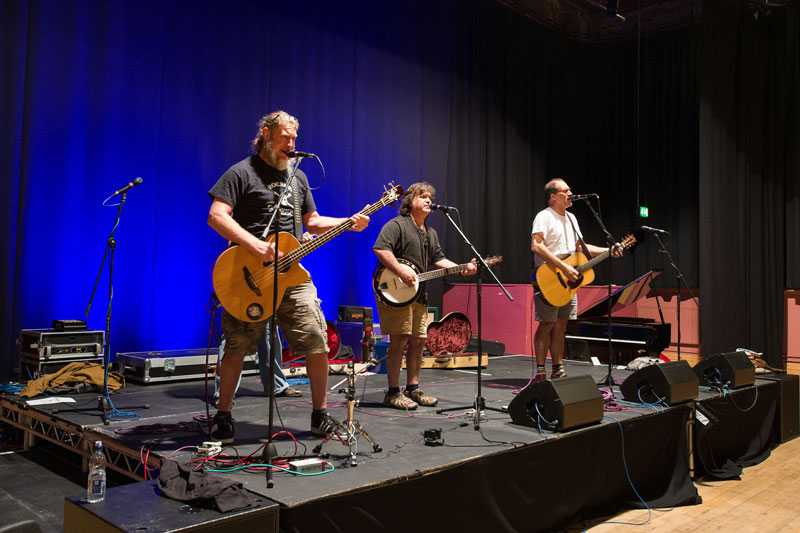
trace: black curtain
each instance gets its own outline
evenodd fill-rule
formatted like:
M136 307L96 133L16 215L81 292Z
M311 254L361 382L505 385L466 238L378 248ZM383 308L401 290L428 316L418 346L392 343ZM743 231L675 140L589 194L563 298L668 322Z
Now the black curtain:
M700 117L699 216L701 319L701 341L703 354L710 354L745 347L764 352L771 365L782 366L784 330L783 290L800 282L798 204L798 153L800 146L798 115L800 49L798 45L798 13L796 8L782 9L769 16L756 17L744 6L724 1L706 1L700 52Z
M697 152L696 31L692 28L651 35L620 43L604 44L575 43L491 3L477 3L474 9L460 11L453 70L446 188L446 202L460 207L467 231L486 252L504 254L505 261L498 271L504 282L523 283L529 279L531 221L543 204L543 185L552 177L565 176L575 192L597 192L601 198L601 214L611 233L619 240L642 223L670 228L674 239L669 243L691 286L697 286ZM654 242L644 242L626 258L613 264L613 281L623 283L652 268L667 268ZM605 237L585 206L580 203L573 207L587 240L604 246ZM463 247L457 234L446 230L445 243L449 251ZM655 285L668 287L677 286L673 273L667 270ZM609 279L609 262L598 268L599 283ZM639 219L639 204L650 207L651 219Z

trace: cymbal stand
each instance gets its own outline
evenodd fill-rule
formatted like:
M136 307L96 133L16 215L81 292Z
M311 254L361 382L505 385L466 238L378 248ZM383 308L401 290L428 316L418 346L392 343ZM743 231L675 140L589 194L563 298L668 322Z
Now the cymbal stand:
M350 466L357 467L358 439L362 437L371 444L373 452L377 453L382 451L381 446L371 437L354 416L354 411L358 401L356 398L356 385L355 383L357 374L353 360L348 363L347 386L343 391L345 394L347 402L347 418L338 424L332 433L325 437L323 441L313 449L314 453L319 454L326 443L333 439L337 440L349 448Z

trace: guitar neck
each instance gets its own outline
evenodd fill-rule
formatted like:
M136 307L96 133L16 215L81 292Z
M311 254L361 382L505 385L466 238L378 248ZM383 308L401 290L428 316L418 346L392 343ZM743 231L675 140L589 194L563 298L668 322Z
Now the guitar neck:
M587 262L575 268L581 273L593 268L598 264L605 260L609 257L609 252L605 251L597 255Z
M464 263L466 264L461 264L450 267L438 269L422 273L417 276L418 280L421 282L441 277L448 275L462 272L468 265L470 263Z
M283 257L278 262L278 268L281 269L285 267L290 263L301 260L304 257L328 242L332 240L351 228L354 225L352 219L348 218L343 222L331 228L316 238L300 245L294 250ZM357 214L370 215L393 201L388 199L383 199L374 204L367 206Z

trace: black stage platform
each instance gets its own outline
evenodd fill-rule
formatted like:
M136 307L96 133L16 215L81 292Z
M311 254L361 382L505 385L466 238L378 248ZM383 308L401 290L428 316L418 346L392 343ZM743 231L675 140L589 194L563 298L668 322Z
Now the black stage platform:
M303 478L284 473L274 474L275 487L267 490L263 474L231 473L224 476L242 482L246 488L280 503L279 521L283 531L405 531L419 526L477 531L527 531L550 530L642 505L641 498L654 508L700 503L690 476L690 452L694 410L691 404L668 408L624 405L622 411L607 411L601 424L560 434L512 424L507 414L489 412L478 433L464 413L437 415L432 407L406 413L381 406L386 382L385 374L358 377L358 395L362 402L355 415L384 451L374 454L367 442L361 440L357 467L348 467L348 449L336 441L325 447L336 470L326 475ZM155 456L189 460L192 454L174 451L204 441L203 425L195 421L206 413L203 382L131 386L113 397L117 404L151 404L137 419L114 422L104 427L98 416L57 410L54 406L36 407L37 411L70 427L83 429L87 441L98 436L133 457ZM776 383L757 381L758 397L753 386L725 396L702 387L700 401L735 402L743 408L736 416L752 420L745 425L736 420L728 423L759 437L745 446L748 451L765 456L774 445ZM265 433L267 407L257 377L245 378L235 408L237 453L245 455L258 448ZM492 357L484 376L483 394L489 407L504 407L513 399L513 391L525 385L532 371L531 358L523 356ZM476 390L475 371L427 370L423 374L425 391L440 398L439 408L472 404ZM308 386L300 386L304 399L278 399L277 428L292 432L308 453L320 441L308 432L310 405ZM600 381L607 369L580 363L568 363L568 375L588 374ZM426 446L422 434L426 429L442 428L444 446ZM343 396L334 392L329 395L329 409L336 417L344 417ZM295 454L295 443L281 439L277 444L280 455ZM94 396L79 396L79 405L93 406ZM705 435L701 445L706 455L714 435ZM630 372L614 371L615 382L621 383ZM342 377L330 376L330 387Z

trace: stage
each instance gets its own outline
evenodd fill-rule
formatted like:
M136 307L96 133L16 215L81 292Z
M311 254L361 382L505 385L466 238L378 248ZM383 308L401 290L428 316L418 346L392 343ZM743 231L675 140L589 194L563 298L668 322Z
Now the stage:
M266 488L265 474L234 473L218 474L242 482L247 489L279 504L278 518L282 531L400 531L424 522L425 527L452 528L468 531L538 531L578 524L634 507L668 507L700 503L691 476L696 458L707 472L728 458L750 457L762 461L776 444L778 385L773 381L758 380L754 386L723 395L702 386L698 405L707 413L717 413L711 426L697 440L694 402L673 407L621 405L621 410L607 410L601 423L561 433L514 425L507 414L487 410L478 432L473 427L473 416L460 412L436 415L435 409L472 404L476 393L475 371L424 370L424 391L441 398L438 408L425 408L405 413L382 406L386 375L359 376L356 417L383 449L375 454L366 440L359 441L358 467L349 466L348 448L333 440L323 448L335 470L321 476L299 477L286 473L275 473L273 489ZM26 431L29 447L40 437L84 455L91 441L102 439L110 453L111 467L139 481L145 477L142 460L157 468L161 458L190 459L192 453L175 451L207 440L201 420L206 413L203 381L143 386L129 385L113 398L116 405L148 404L150 408L138 411L139 418L103 425L96 413L65 412L60 405L29 407L8 395L0 399L4 421ZM266 431L267 407L256 376L244 379L234 410L236 425L236 452L243 457L257 449ZM527 382L533 368L529 356L492 357L484 375L482 394L488 407L503 409ZM283 439L277 441L279 455L306 454L321 441L308 432L310 405L308 386L300 385L304 398L277 400L276 430L293 432L299 444ZM567 366L570 377L586 373L598 381L605 376L606 368L571 362ZM328 408L337 419L344 416L344 396L332 391ZM422 433L429 429L442 429L443 446L426 446ZM94 407L95 395L77 395L78 407ZM614 370L615 381L620 384L631 372ZM330 376L330 387L344 376ZM112 488L106 503L115 496Z

